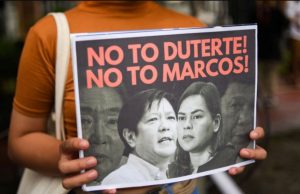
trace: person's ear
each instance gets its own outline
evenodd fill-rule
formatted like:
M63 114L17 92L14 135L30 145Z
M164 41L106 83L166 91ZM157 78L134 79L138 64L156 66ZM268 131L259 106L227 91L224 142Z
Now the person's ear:
M221 124L221 115L219 114L217 114L214 119L213 124L213 129L215 133L218 132L219 129Z
M123 136L130 147L134 148L136 145L136 135L134 131L128 129L128 128L124 128L126 129L123 129Z

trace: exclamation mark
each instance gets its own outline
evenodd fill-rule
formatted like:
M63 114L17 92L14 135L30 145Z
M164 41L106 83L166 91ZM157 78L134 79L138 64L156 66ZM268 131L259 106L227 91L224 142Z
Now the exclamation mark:
M243 40L244 44L243 43L244 47L243 52L244 54L247 53L247 36L243 36Z
M245 65L244 72L247 73L248 73L248 69L249 71L248 66L248 55L245 55Z

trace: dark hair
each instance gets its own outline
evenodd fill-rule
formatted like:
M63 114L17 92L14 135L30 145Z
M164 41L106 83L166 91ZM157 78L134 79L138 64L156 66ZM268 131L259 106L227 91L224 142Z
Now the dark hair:
M115 90L120 96L123 102L125 102L128 98L128 92L126 86L123 84L122 84L117 87L109 87L105 86L102 88L107 88ZM79 89L80 93L80 95L84 95L85 93L89 93L89 90L85 85L80 85ZM101 88L98 88L98 90L101 90ZM91 94L87 94L89 95Z
M212 117L216 116L217 114L221 114L220 97L220 96L219 92L217 88L213 83L209 82L194 82L186 88L186 89L181 96L179 100L178 106L177 110L179 110L181 103L188 97L194 95L201 95L204 99L206 103L208 109Z
M221 115L220 95L217 87L213 83L209 82L202 82L198 81L200 82L195 82L188 86L181 96L178 102L177 113L181 104L184 100L190 96L197 95L201 95L204 99L208 109L213 119L219 114ZM178 143L177 149L175 155L174 163L170 166L171 168L169 173L170 173L172 177L176 177L191 174L193 170L191 164L189 153L181 148L181 147ZM222 121L221 119L220 127L218 131L212 138L212 148L213 150L212 155L215 154L219 146L218 141L219 133L222 128Z
M123 155L127 156L129 153L133 151L133 150L127 142L123 135L123 130L126 128L131 131L133 131L136 135L138 134L137 125L139 121L140 121L146 110L149 110L151 107L153 102L157 100L160 102L163 98L167 99L170 103L174 110L175 112L175 100L173 96L171 94L161 90L155 89L148 89L150 90L145 90L138 93L129 99L123 106L119 114L118 121L118 129L119 135L125 146L125 149Z

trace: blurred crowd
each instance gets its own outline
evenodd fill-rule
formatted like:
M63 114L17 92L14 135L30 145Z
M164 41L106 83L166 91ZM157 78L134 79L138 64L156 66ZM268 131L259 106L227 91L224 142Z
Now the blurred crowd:
M256 12L256 17L258 25L258 46L260 89L262 96L270 106L274 105L272 80L275 73L279 74L282 79L289 85L299 88L300 84L300 55L298 51L300 50L300 1L257 1Z

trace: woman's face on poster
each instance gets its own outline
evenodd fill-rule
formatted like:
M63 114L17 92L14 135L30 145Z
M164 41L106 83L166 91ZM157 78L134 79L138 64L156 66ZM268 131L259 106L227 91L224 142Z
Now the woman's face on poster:
M159 162L159 158L168 158L174 154L176 149L177 133L177 121L175 112L169 101L164 98L160 101L156 100L151 104L151 107L146 106L147 108L144 113L141 119L137 125L137 131L135 146L135 150L140 157L149 162L153 164Z
M215 127L216 129L216 121L212 117L210 112L207 107L205 99L200 95L192 95L183 100L180 106L178 113L178 141L181 147L186 151L194 153L195 152L199 152L207 147L211 142L214 132Z

